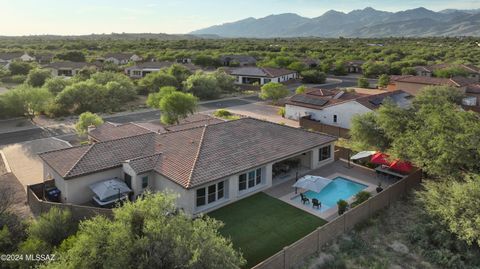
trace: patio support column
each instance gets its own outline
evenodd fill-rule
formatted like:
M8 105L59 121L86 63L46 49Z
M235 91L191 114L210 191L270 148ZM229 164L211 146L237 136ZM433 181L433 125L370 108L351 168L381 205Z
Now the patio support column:
M271 187L272 185L272 168L273 164L272 163L265 165L265 182L267 187Z

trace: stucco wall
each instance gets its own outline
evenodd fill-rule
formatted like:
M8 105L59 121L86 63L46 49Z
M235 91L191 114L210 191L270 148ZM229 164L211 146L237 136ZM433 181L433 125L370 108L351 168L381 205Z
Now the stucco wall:
M366 107L355 101L348 102L332 106L317 110L288 104L286 106L286 118L298 120L300 117L305 116L310 114L312 119L319 121L325 124L347 129L350 129L351 124L351 120L353 116L366 113L372 111ZM334 122L334 115L338 116L337 117L337 123Z

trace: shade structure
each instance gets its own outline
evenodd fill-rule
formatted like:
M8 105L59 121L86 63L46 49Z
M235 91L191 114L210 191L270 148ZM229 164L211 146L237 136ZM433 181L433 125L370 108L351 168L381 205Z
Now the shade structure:
M104 201L110 198L118 196L122 196L132 191L124 182L118 179L108 179L110 180L101 181L90 185L89 187L97 196L101 201Z
M293 186L293 187L300 188L313 191L318 193L330 183L332 182L332 180L318 176L308 175L306 175L298 180Z
M371 163L382 165L390 165L391 162L388 160L389 156L389 155L380 152L373 154L370 160Z
M351 160L356 160L366 158L371 156L375 154L377 152L375 151L362 151L356 154L351 157Z
M397 160L393 162L392 162L389 167L390 169L403 173L410 173L414 167L413 166L410 162L406 161L403 161Z

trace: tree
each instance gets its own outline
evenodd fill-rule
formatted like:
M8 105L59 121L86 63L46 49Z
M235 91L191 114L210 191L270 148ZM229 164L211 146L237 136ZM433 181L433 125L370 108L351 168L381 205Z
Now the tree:
M15 61L9 64L9 69L10 73L12 76L17 75L27 75L33 67L30 63L21 61Z
M216 57L215 57L208 55L200 54L202 55L197 55L193 60L194 64L205 67L217 67L221 65L219 59Z
M416 70L412 67L405 67L401 69L401 74L404 75L415 75L417 74Z
M104 123L103 119L99 116L90 112L83 112L79 117L79 119L75 126L76 130L79 135L84 135L87 133L89 125L90 126L94 126L96 127L101 125Z
M308 83L321 84L325 83L326 79L326 74L318 70L308 70L301 72L302 80L304 83Z
M307 88L305 85L302 85L298 87L297 88L295 92L297 94L302 94L306 92Z
M386 74L389 73L389 69L390 69L389 65L386 63L382 63L370 61L362 65L362 67L363 73L365 77L376 77L382 74Z
M172 93L177 91L178 90L174 87L170 86L166 86L161 88L160 87L160 91L156 93L153 93L149 94L147 99L146 104L150 107L155 108L159 108L160 106L160 102L162 98Z
M463 68L462 68L459 66L452 66L447 68L439 69L434 71L433 74L435 77L448 78L450 78L458 76L466 77L468 76L468 72Z
M175 197L161 193L153 194L148 193L134 202L127 202L122 206L113 210L113 220L98 216L82 222L76 235L64 241L58 252L58 259L45 265L46 268L177 268L210 268L214 269L227 268L238 268L245 264L245 260L233 247L231 241L220 236L218 229L223 226L220 222L206 216L201 218L193 219L180 211L176 213L174 202Z
M178 64L172 64L167 70L167 74L168 74L175 77L177 81L178 85L181 85L192 73L189 69L182 65Z
M370 85L368 79L364 77L360 77L362 78L359 78L357 82L357 86L361 88L369 88Z
M288 69L293 70L298 72L302 72L303 71L307 68L305 64L301 62L297 61L295 62L293 62L287 66Z
M69 52L61 53L56 55L56 58L66 61L79 62L85 62L86 60L85 55L80 51L67 51Z
M178 87L179 85L176 77L173 76L168 74L163 71L157 71L159 72L155 72L147 74L144 78L140 79L138 83L139 88L139 92L142 94L157 92L161 87L168 86Z
M25 82L29 85L33 87L41 87L45 84L46 80L50 78L52 73L48 70L42 69L33 69L29 71L27 78Z
M466 176L463 180L453 180L446 178L435 181L431 180L425 182L425 191L418 192L418 196L423 203L428 213L441 221L452 233L456 235L462 240L466 241L469 245L474 244L480 247L480 216L478 213L480 208L477 202L480 200L480 175L475 175L471 174Z
M53 96L47 89L41 88L34 88L24 85L22 85L4 94L3 98L3 102L7 105L6 109L8 114L14 116L18 116L22 115L33 121L34 116L44 111L47 107L53 100Z
M290 92L286 86L280 83L273 82L269 82L261 87L261 91L259 95L260 98L264 100L271 100L274 102L272 103L276 103L282 98L284 98L290 94Z
M71 84L71 80L67 79L66 79L63 77L52 77L54 78L50 78L45 81L44 88L48 89L52 94L56 96L59 93L64 90L67 86Z
M74 111L77 113L80 113L88 111L95 112L104 111L110 108L109 104L110 100L105 100L105 87L92 81L82 81L68 86L61 92L57 96L55 100L57 104Z
M195 96L203 100L214 99L218 98L221 93L221 89L215 76L201 72L198 72L188 78L184 83L185 90L191 93Z
M378 82L378 86L384 88L388 86L390 82L390 77L386 74L384 74L380 76Z
M161 110L161 121L165 124L171 124L175 123L178 124L180 120L195 112L197 105L197 98L191 94L176 91L161 98L158 108Z
M227 74L224 70L218 70L212 73L212 74L215 79L216 79L218 87L220 88L222 92L229 93L235 92L238 90L237 89L234 83L236 79L232 76Z
M346 71L345 63L341 61L337 61L334 66L333 73L338 76L342 76L347 74L347 69Z
M377 116L372 112L363 114L357 115L352 118L350 131L349 132L354 149L361 151L370 149L374 150L385 151L389 147L391 142L386 136L385 131L378 127Z

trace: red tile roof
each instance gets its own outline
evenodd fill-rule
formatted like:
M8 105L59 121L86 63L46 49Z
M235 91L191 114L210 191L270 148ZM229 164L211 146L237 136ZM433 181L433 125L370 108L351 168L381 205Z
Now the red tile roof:
M449 78L439 78L435 77L417 76L409 75L407 76L391 76L390 78L392 82L399 82L410 83L430 85L444 85L448 86L461 87L474 83L474 80L468 78L458 77L447 79Z
M335 141L335 137L250 118L243 119L161 134L155 133L150 133L101 142L90 145L43 153L39 155L43 160L63 177L69 179L112 168L119 167L125 162L129 162L133 169L139 172L144 172L153 170L186 188L191 188L197 186L254 168L276 160L304 152L315 147Z

